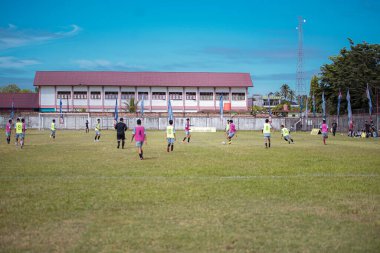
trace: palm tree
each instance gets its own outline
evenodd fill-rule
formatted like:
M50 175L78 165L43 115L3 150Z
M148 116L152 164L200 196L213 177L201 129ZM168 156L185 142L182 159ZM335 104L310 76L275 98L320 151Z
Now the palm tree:
M288 96L289 99L292 103L294 101L295 97L295 92L293 90L289 89Z
M280 93L284 100L287 100L289 97L289 93L291 90L289 86L290 85L284 84L280 87Z

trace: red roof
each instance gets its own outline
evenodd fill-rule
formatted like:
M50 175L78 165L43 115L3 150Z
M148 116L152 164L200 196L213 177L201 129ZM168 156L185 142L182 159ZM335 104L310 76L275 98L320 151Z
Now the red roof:
M188 72L126 72L104 71L37 71L35 76L34 83L35 86L44 86L83 85L122 86L160 86L165 87L169 86L184 87L192 86L199 87L252 87L253 85L250 74L248 73L234 73Z
M12 107L12 101L15 109L32 109L39 108L39 94L37 93L0 93L0 108L7 108L11 109Z

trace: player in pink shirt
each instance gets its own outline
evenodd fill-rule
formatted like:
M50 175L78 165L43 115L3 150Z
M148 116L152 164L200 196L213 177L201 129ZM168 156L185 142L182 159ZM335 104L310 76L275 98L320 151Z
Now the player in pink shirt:
M131 141L132 142L134 138L136 142L136 147L138 148L138 152L139 154L140 160L143 160L143 151L142 147L145 141L146 144L147 137L146 139L145 129L142 125L141 127L141 121L139 118L137 121L137 125L133 130Z
M328 125L326 124L326 120L324 119L322 124L320 128L321 129L323 141L324 145L326 145L326 140L328 137Z
M11 137L12 125L12 121L10 118L8 122L6 125L6 133L5 131L7 143L10 144Z
M188 118L186 119L185 128L185 136L183 140L183 144L185 141L187 137L188 140L187 141L189 144L191 135L190 132L190 119Z
M230 120L228 137L227 140L228 138L228 143L231 144L231 139L235 136L236 130L235 123L234 125L233 120Z

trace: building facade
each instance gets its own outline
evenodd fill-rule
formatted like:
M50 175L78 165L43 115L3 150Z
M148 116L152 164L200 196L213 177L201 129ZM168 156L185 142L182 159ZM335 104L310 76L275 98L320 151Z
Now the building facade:
M114 111L116 102L119 108L126 108L133 98L139 112L144 105L144 112L166 112L169 99L174 112L220 111L220 96L223 96L223 103L229 103L232 111L248 111L248 87L254 87L249 73L220 73L198 72L124 72L102 71L38 71L35 76L34 85L39 89L39 107L42 112L58 112L62 102L62 111L110 112Z

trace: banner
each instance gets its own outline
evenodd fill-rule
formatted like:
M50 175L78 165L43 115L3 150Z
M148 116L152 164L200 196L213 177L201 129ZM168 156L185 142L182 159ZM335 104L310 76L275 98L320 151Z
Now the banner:
M116 98L115 106L114 115L114 119L117 123L118 119L118 100Z
M220 104L219 102L220 110L220 118L223 119L223 97L221 94L220 99Z
M64 119L62 109L62 100L60 97L60 106L59 110L60 116L60 124L63 124L64 123Z
M171 103L171 101L169 97L168 106L168 120L173 120L173 113Z
M140 104L140 109L141 117L145 116L144 115L144 95L142 95L142 100Z
M348 123L349 125L352 121L352 113L351 106L350 97L349 90L347 90L347 95L346 97L347 103L348 119Z
M366 92L369 105L369 114L371 117L372 113L372 102L369 89L368 83L367 82L367 87Z
M326 104L324 92L322 94L322 111L323 117L325 120L326 116Z
M314 117L316 117L316 105L315 96L313 92L312 100L313 114Z

